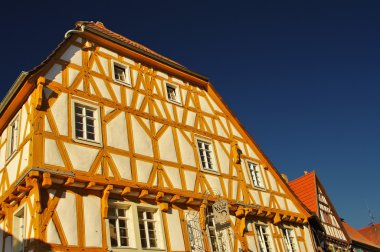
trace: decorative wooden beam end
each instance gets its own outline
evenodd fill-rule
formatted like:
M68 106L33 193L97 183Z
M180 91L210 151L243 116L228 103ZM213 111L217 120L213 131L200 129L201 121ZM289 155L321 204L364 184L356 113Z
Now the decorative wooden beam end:
M124 197L126 196L131 192L131 188L129 187L125 187L121 193L121 196Z
M171 203L175 202L181 198L179 195L174 195L170 200Z
M156 196L156 200L157 202L161 202L162 201L164 197L164 193L162 192L158 192Z
M141 191L138 197L140 199L144 197L149 194L148 190L145 189Z
M46 188L44 189L51 187L52 185L51 174L47 172L43 173L43 175L42 188Z
M279 213L276 213L274 217L273 222L275 225L279 224L281 221L281 217Z
M96 186L96 182L92 181L87 184L86 189L90 189Z
M191 197L187 199L189 200L186 201L186 204L189 204L193 202L194 200L195 199Z
M68 186L72 185L75 181L75 179L71 177L67 179L64 185L67 186Z
M40 174L39 171L38 171L33 170L29 172L29 177L32 178L38 178Z

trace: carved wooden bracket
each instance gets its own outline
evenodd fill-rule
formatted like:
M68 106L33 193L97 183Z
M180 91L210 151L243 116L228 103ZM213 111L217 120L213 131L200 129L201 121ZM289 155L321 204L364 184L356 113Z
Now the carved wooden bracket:
M44 77L40 77L37 79L36 88L35 94L33 98L33 103L35 107L37 110L41 109L42 104L43 100L43 89L46 81Z
M44 172L43 175L42 188L46 188L44 189L51 187L52 185L51 174L47 172Z
M75 182L74 178L71 177L67 179L64 185L67 186L68 186L74 183Z
M235 164L240 164L241 162L241 156L242 152L239 148L238 143L235 141L234 140L231 144L232 151L233 161Z
M108 199L110 192L113 188L113 186L111 185L107 185L103 192L102 201L102 218L104 218L104 219L108 217Z
M207 200L203 200L201 206L200 204L199 219L200 225L202 230L205 231L206 229L206 212L207 204Z
M273 222L275 225L279 224L281 221L281 217L279 213L276 213L274 217Z
M126 196L131 192L131 188L129 187L125 187L121 193L121 196L124 197Z

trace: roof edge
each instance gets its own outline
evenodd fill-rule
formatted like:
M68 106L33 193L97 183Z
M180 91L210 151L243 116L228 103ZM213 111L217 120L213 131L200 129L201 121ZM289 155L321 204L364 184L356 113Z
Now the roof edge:
M2 115L7 106L15 94L18 92L27 76L31 73L23 70L16 79L2 100L0 104L0 115Z
M209 82L209 78L205 76L190 70L187 68L178 64L176 64L170 61L163 58L157 56L149 52L143 50L139 48L108 35L88 26L86 26L86 23L83 23L85 27L85 31L87 31L97 35L105 39L109 40L129 49L160 62L164 64L168 65L176 69L184 72L200 79L204 81Z

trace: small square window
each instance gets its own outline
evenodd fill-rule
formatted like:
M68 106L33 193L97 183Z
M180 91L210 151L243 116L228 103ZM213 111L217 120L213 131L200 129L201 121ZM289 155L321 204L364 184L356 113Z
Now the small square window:
M114 81L128 86L131 86L131 80L130 76L129 67L125 65L116 62L112 62L113 66L113 77Z
M259 165L248 161L247 163L248 167L249 173L251 177L252 182L255 187L264 188L264 184L263 183L261 174Z
M201 168L206 171L212 171L216 172L218 171L215 163L215 158L212 143L204 140L198 139L197 140L197 145L199 153L199 155L201 163Z
M73 118L74 122L73 131L74 138L78 140L83 141L94 143L100 143L100 127L99 112L99 108L95 106L84 104L77 102L73 102Z
M180 93L180 88L176 85L168 83L166 83L166 93L167 97L166 97L168 101L173 102L177 104L182 104Z
M19 132L19 118L17 115L11 122L9 125L8 129L8 133L7 148L8 150L7 157L13 156L11 155L16 151L18 146Z

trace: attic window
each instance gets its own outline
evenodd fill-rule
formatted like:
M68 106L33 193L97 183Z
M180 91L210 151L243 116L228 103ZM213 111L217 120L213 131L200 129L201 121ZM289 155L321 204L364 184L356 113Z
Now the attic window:
M262 179L259 165L248 161L247 162L249 172L252 182L255 187L263 188L264 186Z
M116 62L112 62L113 66L113 77L114 81L120 83L124 85L131 86L130 75L129 71L129 67L125 65Z
M11 122L9 125L8 132L8 140L7 144L8 149L8 153L7 157L9 157L17 150L18 144L18 138L19 134L18 130L19 126L19 118L17 115Z
M166 90L167 100L174 103L179 104L181 105L182 103L181 101L180 90L178 86L173 84L167 83L166 84Z

